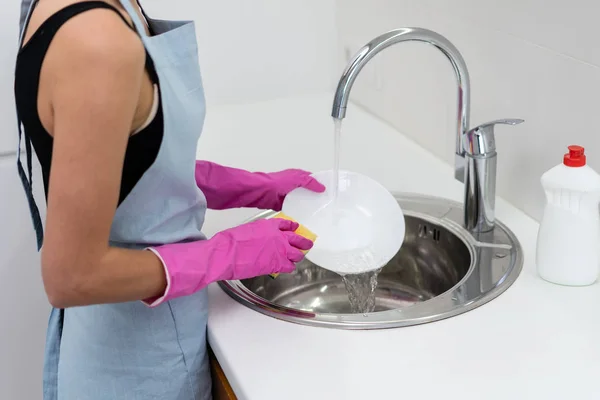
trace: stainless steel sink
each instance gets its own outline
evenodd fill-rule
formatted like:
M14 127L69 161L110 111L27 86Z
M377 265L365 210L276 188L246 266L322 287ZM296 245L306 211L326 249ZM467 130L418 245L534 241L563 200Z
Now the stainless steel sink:
M524 121L518 119L498 120L469 129L470 95L470 81L466 64L458 49L444 37L432 31L420 28L401 28L380 35L362 47L349 62L340 79L336 90L331 114L338 124L344 119L352 85L363 67L380 52L394 44L415 41L432 44L448 58L456 75L458 87L458 114L455 155L455 178L464 183L464 205L443 199L415 195L397 194L396 198L404 211L407 230L404 244L396 256L381 271L375 293L374 312L353 314L343 278L306 261L298 264L295 272L277 278L259 277L242 281L228 281L219 283L227 293L242 304L269 316L296 323L345 329L375 329L399 327L420 324L448 318L469 311L494 299L512 285L522 269L523 257L521 248L514 234L495 218L496 165L497 161L494 126L498 124L516 125ZM254 219L272 217L274 212L264 212Z
M341 277L306 260L298 264L295 272L281 275L276 279L266 276L240 281L224 281L219 284L235 300L259 312L286 321L308 325L345 329L379 329L415 325L444 319L469 311L490 301L508 289L518 276L523 264L522 250L514 234L498 221L491 232L472 234L463 228L463 210L461 204L444 199L408 194L395 194L405 214L406 226L406 238L401 250L381 271L375 293L375 311L370 313L352 313L346 289ZM275 212L264 212L252 219L271 218Z

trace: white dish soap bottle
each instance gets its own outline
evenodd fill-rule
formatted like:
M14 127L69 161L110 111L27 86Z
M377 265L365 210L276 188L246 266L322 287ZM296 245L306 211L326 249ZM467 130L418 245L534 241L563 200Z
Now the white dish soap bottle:
M600 190L600 176L591 167L587 166L583 146L568 146L569 153L565 154L563 162L542 175L541 183L545 191L547 201L538 233L536 259L538 273L541 278L552 283L571 286L584 286L593 284L598 278L600 270L600 220L599 216Z

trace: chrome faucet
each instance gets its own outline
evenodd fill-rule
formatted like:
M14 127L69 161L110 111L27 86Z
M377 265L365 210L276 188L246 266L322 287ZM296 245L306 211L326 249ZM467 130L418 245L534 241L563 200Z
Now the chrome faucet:
M382 34L365 45L349 62L340 79L335 93L332 111L332 117L340 120L344 118L352 86L362 68L377 54L386 48L398 43L409 41L417 41L432 44L448 58L456 74L458 86L458 113L455 154L455 179L464 183L464 220L465 228L475 233L493 231L495 218L496 156L494 126L499 123L514 125L524 121L515 119L496 121L484 124L469 130L470 96L470 82L466 63L457 48L444 37L435 32L420 28L401 28Z

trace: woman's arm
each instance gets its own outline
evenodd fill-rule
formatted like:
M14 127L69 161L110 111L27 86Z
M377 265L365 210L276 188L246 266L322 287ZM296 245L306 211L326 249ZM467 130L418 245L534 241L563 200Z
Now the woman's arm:
M45 60L40 83L49 95L53 118L53 127L48 127L54 137L53 155L48 198L46 233L42 255L42 273L46 292L52 305L59 308L74 306L139 300L159 296L164 292L166 285L165 271L159 259L150 251L127 250L109 247L109 234L118 200L125 151L138 101L144 72L145 52L140 39L110 10L90 10L66 23L56 35Z

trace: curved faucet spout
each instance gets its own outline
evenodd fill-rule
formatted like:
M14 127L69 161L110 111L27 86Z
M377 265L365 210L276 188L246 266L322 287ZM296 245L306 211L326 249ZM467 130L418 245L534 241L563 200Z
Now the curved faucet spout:
M432 44L441 51L451 63L456 74L458 86L458 114L456 138L455 159L455 178L464 183L464 150L462 144L462 138L469 128L470 92L470 85L469 76L466 64L460 53L452 43L442 36L432 31L420 28L401 28L385 33L371 41L360 50L349 63L341 77L336 90L333 104L332 117L339 119L344 119L351 89L354 82L363 67L377 54L384 49L397 43L409 41L418 41Z

